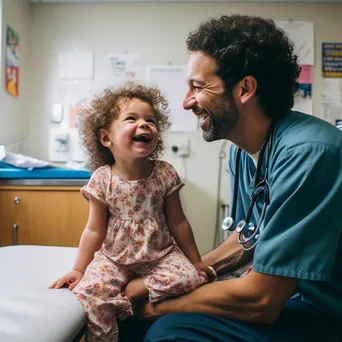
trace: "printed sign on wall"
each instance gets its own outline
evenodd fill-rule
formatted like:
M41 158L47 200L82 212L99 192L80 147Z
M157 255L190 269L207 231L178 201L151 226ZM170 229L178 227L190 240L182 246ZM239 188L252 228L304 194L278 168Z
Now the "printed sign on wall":
M323 77L329 77L342 78L342 43L322 43L322 71Z

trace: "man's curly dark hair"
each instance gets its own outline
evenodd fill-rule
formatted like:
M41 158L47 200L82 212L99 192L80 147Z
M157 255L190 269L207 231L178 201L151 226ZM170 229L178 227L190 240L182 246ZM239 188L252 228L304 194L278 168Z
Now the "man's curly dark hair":
M218 19L211 19L207 22L200 25L198 29L190 33L186 42L189 53L200 51L215 59L217 68L217 74L223 81L226 93L231 94L234 86L246 76L253 76L257 81L257 88L256 92L261 106L267 116L276 119L284 117L294 105L294 95L297 91L299 86L297 81L301 69L297 62L297 56L293 54L293 44L282 30L276 26L273 20L265 19L260 17L241 15L222 16Z
M99 138L99 130L103 128L108 129L112 122L119 117L121 100L128 101L135 99L139 99L144 102L148 103L151 107L155 116L156 126L159 134L156 148L149 157L152 160L157 159L162 154L163 148L163 132L170 126L168 102L161 94L160 90L156 88L151 88L131 82L129 82L117 89L111 88L104 89L102 93L91 102L90 107L80 112L80 116L79 131L81 142L87 153L88 157L87 163L90 169L94 170L103 165L112 165L115 161L111 152L107 147L103 146Z

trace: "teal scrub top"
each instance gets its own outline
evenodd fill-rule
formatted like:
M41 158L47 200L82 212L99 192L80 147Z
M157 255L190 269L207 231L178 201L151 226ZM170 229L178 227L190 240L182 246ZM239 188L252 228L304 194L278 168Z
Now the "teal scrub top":
M261 235L254 252L253 269L261 273L295 278L299 279L298 290L301 295L323 312L342 320L342 131L329 123L318 118L298 112L291 111L288 116L277 122L274 129L273 144L270 154L268 177L270 193L270 202L266 210L266 214L260 229ZM253 191L256 168L251 158L245 151L241 153L237 204L235 222L245 219L250 202L249 197ZM263 199L262 194L254 207L250 222L257 223L260 216ZM231 184L234 185L235 163L237 147L232 145L230 155ZM266 151L262 161L261 178L263 178L267 156Z

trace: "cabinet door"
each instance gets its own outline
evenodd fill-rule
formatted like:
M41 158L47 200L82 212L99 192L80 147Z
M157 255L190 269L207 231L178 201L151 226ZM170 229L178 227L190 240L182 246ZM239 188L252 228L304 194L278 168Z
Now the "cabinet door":
M0 245L10 245L14 243L24 245L40 245L63 246L78 246L80 238L86 224L88 216L89 206L78 190L69 191L43 190L10 190L8 191L1 191L0 197L1 223L1 230Z
M18 220L16 218L16 208L14 202L15 194L10 194L6 191L0 191L0 246L6 246L14 244L16 237L16 229L14 225L16 225Z

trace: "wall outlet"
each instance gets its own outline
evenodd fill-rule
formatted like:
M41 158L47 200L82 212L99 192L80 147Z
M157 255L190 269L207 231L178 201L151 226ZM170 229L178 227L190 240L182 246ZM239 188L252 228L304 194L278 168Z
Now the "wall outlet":
M186 158L189 157L190 151L190 140L187 138L178 138L172 146L172 150L180 157L182 158Z

